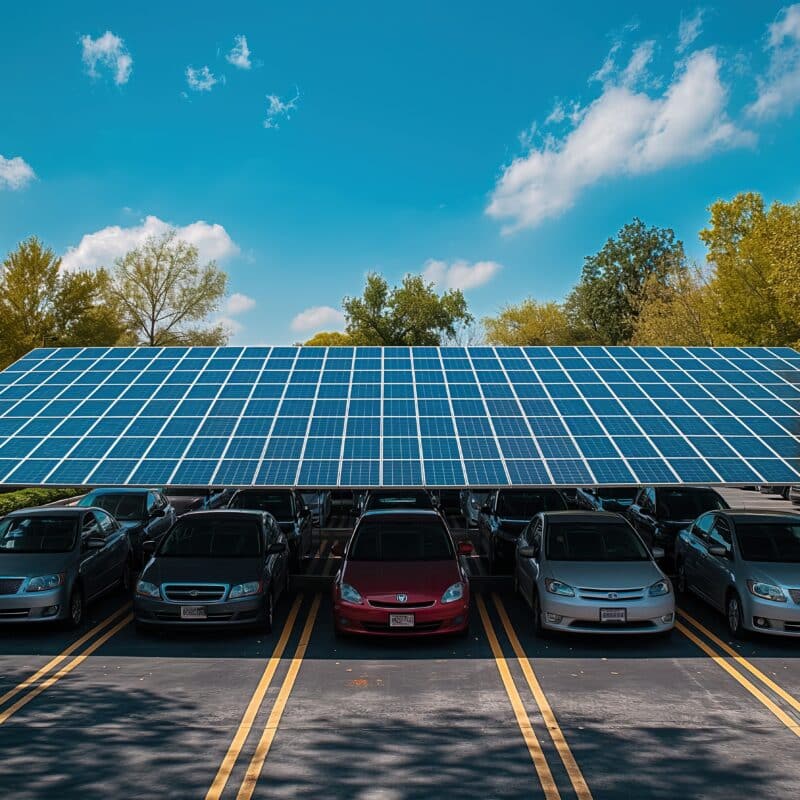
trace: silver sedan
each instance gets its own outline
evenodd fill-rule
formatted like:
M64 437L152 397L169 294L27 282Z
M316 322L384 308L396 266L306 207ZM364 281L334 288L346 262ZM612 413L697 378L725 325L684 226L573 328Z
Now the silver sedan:
M664 555L656 548L651 552L627 521L619 515L606 512L541 512L526 526L517 543L514 577L515 587L533 610L535 631L540 635L549 630L587 633L666 634L673 629L675 618L674 596L670 582L654 561Z

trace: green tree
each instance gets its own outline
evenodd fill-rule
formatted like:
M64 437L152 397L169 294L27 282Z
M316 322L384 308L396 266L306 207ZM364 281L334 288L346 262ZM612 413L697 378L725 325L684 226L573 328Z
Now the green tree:
M307 346L348 346L353 344L352 340L346 333L338 332L325 332L323 331L316 334L304 343Z
M386 280L378 274L369 273L362 297L344 297L343 304L347 333L353 344L392 346L434 346L457 335L458 326L473 321L461 290L450 290L438 295L432 283L428 283L420 276L406 275L399 286L390 288Z
M767 209L759 193L741 193L729 201L719 200L710 206L711 217L709 226L700 232L700 237L708 248L707 259L714 272L713 287L718 299L719 311L716 322L722 344L767 346L800 344L800 202L788 205L776 202Z
M506 305L496 317L487 317L483 319L486 341L491 344L502 345L552 346L557 345L572 345L584 343L588 332L582 333L574 329L564 307L556 302L538 302L531 297L516 305Z
M122 334L122 328L113 308L104 302L103 292L108 280L105 272L61 272L61 259L35 236L24 241L7 256L0 268L0 363L4 367L33 348L45 346L109 346L115 344Z
M683 245L669 228L647 227L640 219L636 218L621 229L615 238L609 238L598 253L585 258L580 280L567 299L566 309L574 329L588 329L598 343L614 345L628 343L632 338L645 296L645 287L651 279L663 282L669 276L685 268L685 257Z
M116 261L110 275L108 295L113 304L119 309L123 323L135 341L150 346L185 345L219 345L227 343L228 333L223 325L210 323L208 317L218 310L227 288L227 275L212 262L201 265L196 247L178 238L174 230L162 235L148 238L143 244Z

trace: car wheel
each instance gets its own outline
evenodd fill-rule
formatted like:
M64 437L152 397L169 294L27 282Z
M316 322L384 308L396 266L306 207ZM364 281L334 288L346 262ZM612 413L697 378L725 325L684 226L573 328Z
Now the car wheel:
M84 616L84 599L80 586L74 586L70 595L67 611L68 615L65 621L66 627L70 629L78 629L83 622Z
M726 603L726 619L730 635L734 638L743 638L745 634L743 626L743 618L740 598L736 592L731 592L728 597Z
M270 590L266 596L265 601L265 616L263 628L265 633L271 633L273 626L274 604L272 591Z
M688 591L688 588L685 569L685 565L683 562L679 562L677 566L677 572L675 586L677 596L685 597Z

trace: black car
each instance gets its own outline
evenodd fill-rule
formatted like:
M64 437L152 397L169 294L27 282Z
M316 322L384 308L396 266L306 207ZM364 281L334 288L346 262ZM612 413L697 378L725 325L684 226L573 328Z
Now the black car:
M638 493L638 489L634 487L602 487L577 488L573 503L576 509L596 511L609 511L623 514L633 503Z
M675 542L679 532L705 512L729 508L727 503L718 492L708 487L674 486L672 487L644 487L640 489L634 501L627 510L626 515L639 534L650 547L656 546L665 549L665 563L671 570L674 562Z
M515 556L517 538L525 526L539 512L568 510L568 505L562 493L555 489L500 489L492 492L480 510L477 521L479 546L487 557L490 571L495 572L503 565L511 567Z
M78 502L78 507L90 507L101 508L113 516L126 532L130 540L134 563L137 567L144 564L142 544L149 540L158 541L169 529L177 518L173 507L160 491L153 489L123 488L99 488L91 491Z
M275 604L288 587L288 545L285 535L271 514L254 511L214 510L187 513L181 517L158 545L148 544L146 549L152 551L152 556L136 584L134 611L137 626L216 627L255 625L268 632L272 627Z
M163 493L175 510L177 516L191 511L202 510L211 510L224 507L232 496L233 490L208 487L189 487L185 488L172 488L164 489Z
M265 511L271 514L277 521L287 538L290 551L290 568L295 572L300 572L303 560L310 555L312 548L312 515L299 493L293 490L254 489L237 490L229 501L228 508L235 509Z

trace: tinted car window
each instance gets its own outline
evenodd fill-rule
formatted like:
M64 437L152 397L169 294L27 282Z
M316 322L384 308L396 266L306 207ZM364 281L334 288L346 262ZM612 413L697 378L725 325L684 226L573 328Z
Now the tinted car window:
M737 524L736 529L742 557L745 561L766 562L781 562L800 563L800 523L782 522L770 522L768 523L753 523Z
M551 560L578 561L644 561L650 558L648 551L635 533L629 526L621 524L604 525L573 523L558 523L549 525L546 535L546 557Z
M433 508L433 504L429 495L425 492L420 491L418 492L398 492L392 493L374 492L370 494L366 508L368 510L408 508L429 510Z
M674 490L660 490L659 495L659 513L671 519L694 519L707 511L722 509L725 505L721 498L716 492L709 490L691 491L676 489Z
M123 493L118 494L106 493L95 495L90 493L80 502L80 506L91 506L101 508L114 516L117 520L126 521L136 521L144 519L146 515L146 495Z
M8 517L0 523L0 552L22 553L69 552L74 548L77 532L77 520L73 518L37 516L33 517Z
M269 512L278 519L291 519L294 514L291 496L288 492L275 492L248 491L237 493L228 507L243 509L260 510Z
M551 490L544 491L518 492L500 492L497 501L496 509L498 516L511 518L528 519L543 511L560 510L566 510L567 506L563 498L558 492Z
M453 558L454 554L450 536L440 521L434 519L414 520L366 519L358 527L347 557L353 561L422 561L445 560Z
M102 511L96 511L94 513L99 523L101 531L105 535L112 533L116 527L114 520L110 515Z
M262 552L262 539L260 527L256 521L247 520L215 519L197 519L193 520L180 520L165 537L158 551L160 557L224 558L237 557L258 557Z

